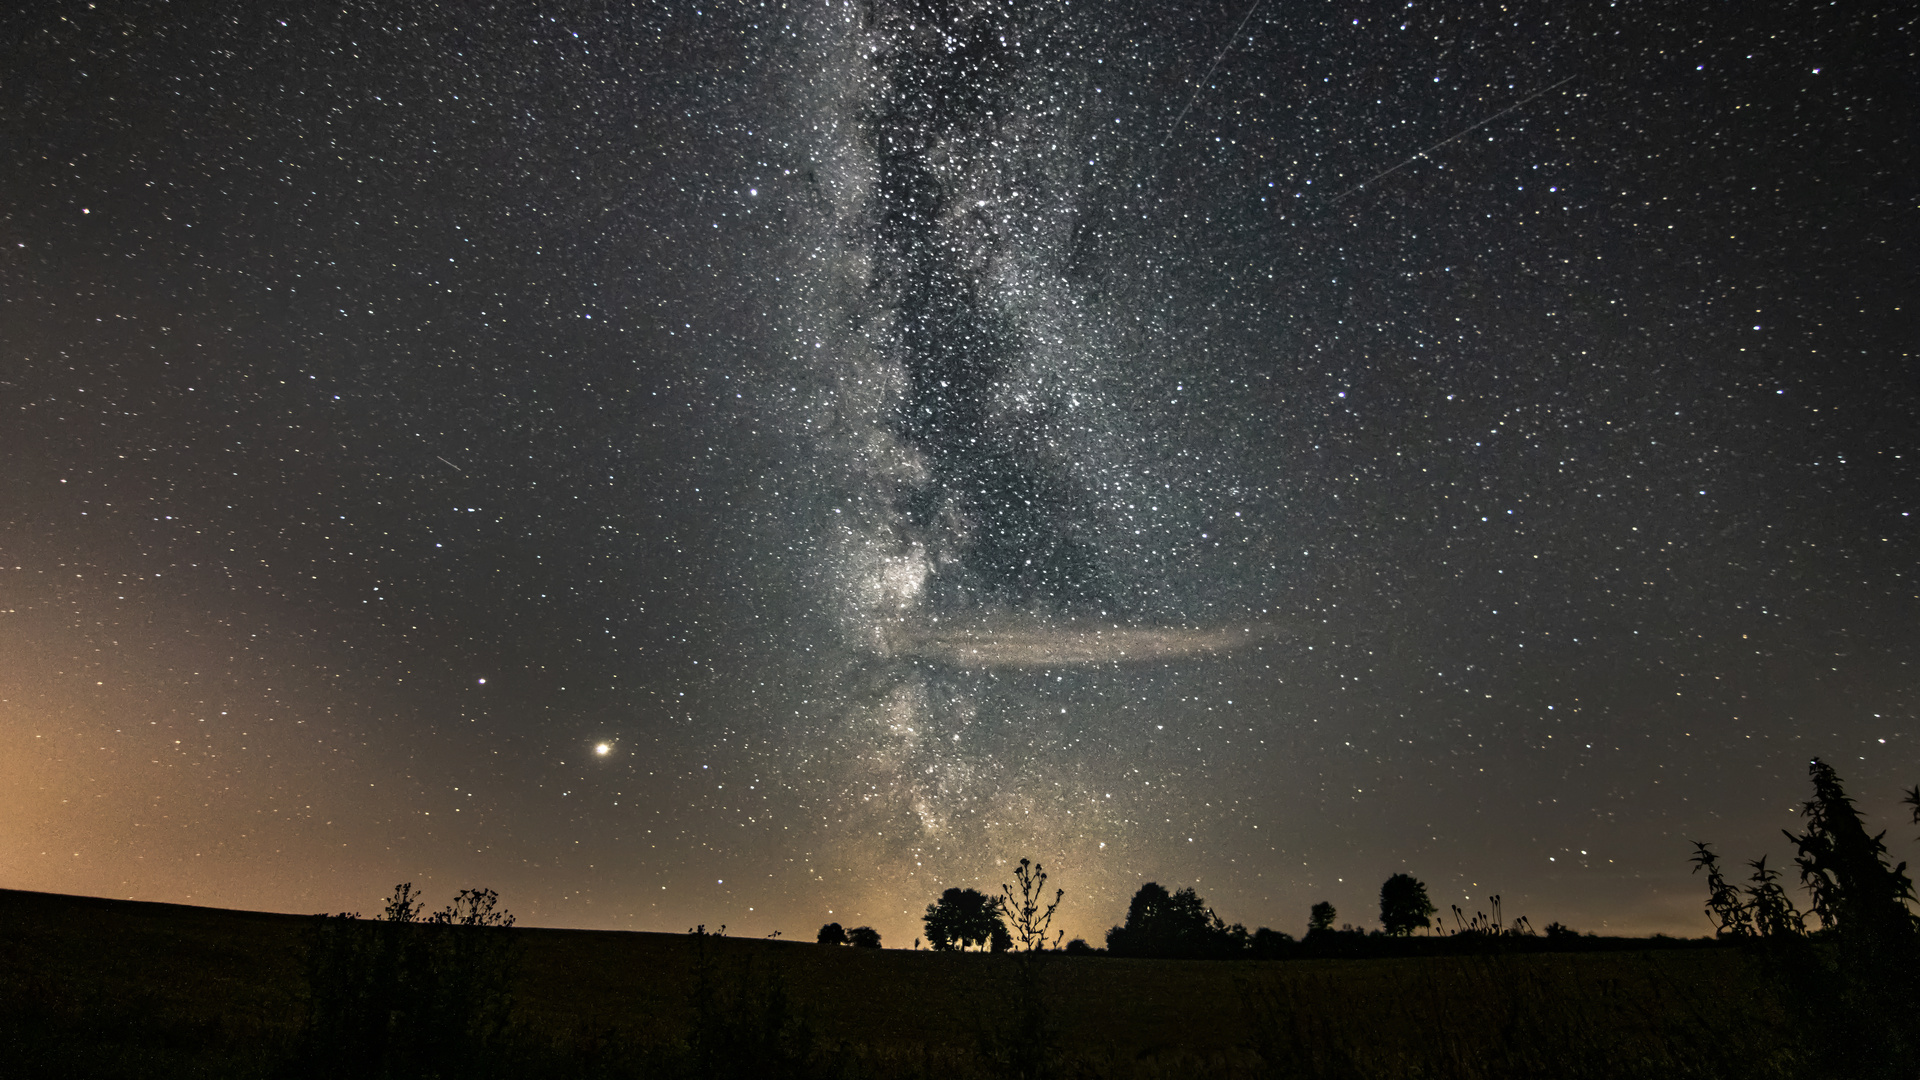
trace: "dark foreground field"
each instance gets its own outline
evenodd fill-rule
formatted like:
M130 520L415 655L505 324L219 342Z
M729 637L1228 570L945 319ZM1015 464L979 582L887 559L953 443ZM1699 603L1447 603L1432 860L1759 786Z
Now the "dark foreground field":
M802 1076L865 1077L1038 1075L1104 1077L1753 1077L1815 1075L1755 961L1736 949L1539 953L1365 960L1161 961L1051 955L1034 970L1007 956L860 949L666 934L518 929L511 1024L457 1070L466 1076ZM315 1049L301 1034L308 1012L307 948L313 921L304 917L0 891L0 1076L309 1076ZM415 1061L406 1076L434 1075Z

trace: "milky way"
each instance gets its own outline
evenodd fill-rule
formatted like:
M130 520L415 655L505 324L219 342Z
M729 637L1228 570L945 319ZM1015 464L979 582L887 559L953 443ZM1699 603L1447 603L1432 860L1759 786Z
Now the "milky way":
M1508 912L1593 930L1705 932L1687 841L1776 853L1814 753L1833 761L1876 821L1915 780L1914 427L1909 18L1868 6L1515 8L1511 5L823 3L469 11L390 2L278 15L144 4L28 13L0 51L0 358L0 885L293 910L370 910L397 880L440 894L485 884L527 923L803 936L830 919L910 944L921 908L947 886L997 887L1023 855L1053 871L1069 933L1097 939L1142 882L1194 887L1228 920L1298 932L1316 900L1367 926L1380 880L1407 871L1468 911L1498 891Z
M885 5L815 16L791 73L798 102L791 138L808 152L791 219L803 244L779 280L790 284L793 415L780 417L798 452L779 484L808 490L824 513L792 517L822 605L838 613L843 644L879 661L863 691L823 690L844 709L803 753L846 762L843 797L857 793L861 810L845 826L854 835L893 836L892 856L937 857L945 874L990 873L1022 846L1082 864L1128 829L1127 810L1092 788L1132 779L1142 733L1075 714L1136 699L1134 666L1249 648L1274 638L1251 575L1199 550L1210 540L1200 507L1235 503L1232 473L1196 467L1214 453L1199 439L1160 429L1158 404L1137 400L1140 382L1166 363L1141 338L1154 333L1112 287L1106 250L1144 238L1119 223L1109 188L1133 184L1123 201L1140 203L1165 118L1109 116L1136 90L1100 70L1115 44L1095 23L1063 10ZM1114 668L1065 692L996 693L994 669ZM1245 593L1221 611L1184 578L1225 580ZM1135 126L1106 132L1099 122L1118 118Z

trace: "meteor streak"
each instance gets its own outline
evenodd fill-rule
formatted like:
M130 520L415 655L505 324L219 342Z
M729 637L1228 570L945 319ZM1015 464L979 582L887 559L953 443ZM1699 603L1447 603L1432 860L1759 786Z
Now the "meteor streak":
M1393 166L1345 190L1330 201L1336 203L1353 193L1397 171L1416 160L1429 155L1434 151L1514 111L1535 99L1579 77L1575 75L1565 78L1518 101L1504 109L1422 150Z
M1169 143L1202 92L1252 16L1263 0L1254 0L1233 33L1227 40L1226 44L1216 57L1170 128L1166 138L1161 145L1162 150Z

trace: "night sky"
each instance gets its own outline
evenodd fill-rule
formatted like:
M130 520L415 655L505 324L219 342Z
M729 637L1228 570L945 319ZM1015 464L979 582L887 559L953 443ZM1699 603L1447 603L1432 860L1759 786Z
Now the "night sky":
M1611 933L1708 933L1688 841L1783 862L1811 756L1832 761L1900 859L1916 856L1899 790L1920 780L1920 377L1916 377L1916 14L1899 4L855 3L780 4L36 3L0 18L0 886L286 911L376 910L390 886L493 887L525 924L807 937L824 921L872 925L903 948L942 888L997 888L1028 855L1067 890L1061 925L1096 942L1143 881L1196 888L1227 921L1300 933L1315 900L1371 927L1381 880L1410 871L1449 903Z

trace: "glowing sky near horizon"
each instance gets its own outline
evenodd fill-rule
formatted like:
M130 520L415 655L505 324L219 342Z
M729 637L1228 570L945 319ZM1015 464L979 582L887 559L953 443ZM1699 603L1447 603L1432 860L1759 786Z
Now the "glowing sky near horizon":
M1598 931L1706 933L1689 840L1779 859L1810 755L1833 761L1872 820L1895 828L1899 790L1920 780L1915 740L1920 384L1913 375L1910 26L1871 8L1508 10L1497 5L825 3L474 11L421 3L356 3L326 14L180 12L160 3L43 8L2 46L0 217L0 886L297 911L375 909L390 886L493 887L524 924L806 936L829 920L909 943L923 905L954 884L994 890L1027 855L1068 891L1062 925L1095 941L1142 881L1194 887L1229 921L1299 933L1315 900L1369 926L1380 881L1405 870L1449 903Z

